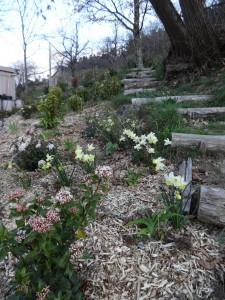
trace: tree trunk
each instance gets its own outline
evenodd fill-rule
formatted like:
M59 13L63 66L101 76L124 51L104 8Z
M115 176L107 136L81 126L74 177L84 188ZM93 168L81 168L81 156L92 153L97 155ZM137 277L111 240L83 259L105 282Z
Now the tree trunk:
M188 34L188 38L192 57L195 63L199 65L204 65L208 61L214 58L218 59L219 49L219 41L215 31L211 23L204 5L204 1L190 0L179 0L180 5L181 7L184 20L185 27Z
M140 19L140 0L134 0L134 21L133 30L133 34L135 49L136 67L138 67L140 69L144 68L143 67L143 58L142 47L141 38Z
M28 93L28 79L27 64L27 46L24 42L24 73L25 89L25 95L29 94Z
M183 22L179 14L178 13L170 0L149 0L158 16L163 24L168 35L171 43L172 49L172 56L175 56L183 58L190 57L190 51L189 47L187 43L187 32Z

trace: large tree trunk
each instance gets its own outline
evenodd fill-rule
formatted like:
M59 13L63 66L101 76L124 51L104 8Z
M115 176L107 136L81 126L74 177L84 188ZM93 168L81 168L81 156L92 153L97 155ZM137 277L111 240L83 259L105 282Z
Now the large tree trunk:
M183 16L186 30L188 34L188 39L193 61L199 65L203 65L213 58L218 58L219 50L219 40L215 31L211 23L204 5L204 1L194 0L179 0L182 11Z
M163 24L168 35L171 43L173 56L184 58L189 57L190 55L190 51L189 47L187 43L188 39L187 38L187 32L183 22L179 14L178 13L170 0L149 0L153 7L156 13Z
M133 33L135 49L136 67L140 68L141 70L143 67L143 61L142 46L141 39L140 20L140 1L138 0L134 0L134 18Z

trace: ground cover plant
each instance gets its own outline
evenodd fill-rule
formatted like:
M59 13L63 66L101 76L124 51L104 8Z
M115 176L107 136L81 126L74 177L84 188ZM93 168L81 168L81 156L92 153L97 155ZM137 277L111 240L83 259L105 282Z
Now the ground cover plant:
M29 143L33 144L33 154L43 145L43 153L35 165L35 171L25 170L25 174L32 177L31 186L25 191L16 189L16 183L10 179L10 168L3 173L12 184L11 209L12 227L7 223L1 226L0 234L1 242L0 251L8 266L11 251L16 271L13 276L11 288L6 294L14 299L103 299L131 299L136 292L147 299L165 299L173 297L188 299L210 299L214 286L215 278L214 269L220 270L221 258L218 244L197 221L193 221L183 214L184 203L183 194L187 185L183 177L177 175L176 164L181 158L163 155L171 152L170 146L169 129L182 128L182 122L174 112L175 103L171 101L156 107L152 106L146 112L147 116L143 118L143 111L138 115L119 113L108 107L109 102L94 107L84 101L84 109L81 113L70 112L62 123L58 123L56 129L36 128L37 133L29 134L19 140L10 132L19 152L23 154L22 160L28 165ZM7 167L13 153L4 159ZM8 140L2 145L8 149L10 144ZM88 116L86 126L84 116ZM19 170L12 170L19 175ZM11 165L16 168L15 161ZM149 117L149 123L145 122Z

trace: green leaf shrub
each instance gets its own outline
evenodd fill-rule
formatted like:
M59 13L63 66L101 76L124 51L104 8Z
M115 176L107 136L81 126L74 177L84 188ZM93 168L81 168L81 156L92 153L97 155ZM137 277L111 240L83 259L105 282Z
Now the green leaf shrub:
M80 287L79 279L75 267L78 259L86 257L83 240L85 237L84 227L95 217L95 212L96 206L103 192L107 191L108 187L108 180L112 171L103 166L96 169L95 174L86 175L83 180L79 185L77 195L73 195L69 189L62 188L55 196L51 197L38 196L31 201L24 201L25 190L20 189L10 194L10 198L13 204L11 210L10 217L15 220L16 228L12 230L7 230L5 226L0 224L0 260L4 259L8 252L11 252L13 256L17 258L13 289L14 293L12 298L22 300L45 299L52 300L59 299L76 300L83 299Z
M82 97L79 96L78 93L76 94L71 96L68 100L69 106L72 110L76 112L80 112L83 108L84 101L83 101Z
M58 125L62 116L61 114L62 112L62 101L61 103L62 92L61 88L57 87L51 87L47 96L45 100L38 105L38 110L40 111L41 115L41 123L44 127L45 129L49 129L56 128Z

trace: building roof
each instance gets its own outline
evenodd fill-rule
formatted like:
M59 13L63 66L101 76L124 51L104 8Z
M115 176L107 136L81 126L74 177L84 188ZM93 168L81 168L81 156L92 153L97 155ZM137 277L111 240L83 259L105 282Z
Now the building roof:
M15 73L16 70L13 68L8 67L0 66L0 71L13 74L16 75L16 71Z

